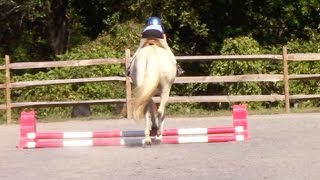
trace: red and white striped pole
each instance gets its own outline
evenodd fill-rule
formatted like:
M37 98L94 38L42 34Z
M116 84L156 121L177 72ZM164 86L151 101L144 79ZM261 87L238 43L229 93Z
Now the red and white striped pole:
M115 130L105 131L83 132L37 132L36 127L35 111L24 112L21 113L20 122L20 142L18 146L20 148L32 148L55 147L84 146L117 146L124 145L129 146L144 145L144 131L127 131ZM247 109L245 105L233 105L233 127L221 127L199 128L165 129L160 143L165 144L199 143L203 142L207 143L218 142L239 141L248 140L249 138L247 119ZM79 140L64 140L67 139L78 139L80 138L93 138L86 140L81 139ZM230 134L232 135L216 136L211 134Z
M27 139L31 140L32 139L62 139L83 138L104 138L127 137L142 137L145 135L143 130L129 131L113 130L109 130L111 131L104 131L82 132L35 132L27 133ZM222 134L233 133L238 132L239 133L243 132L243 129L239 128L229 127L212 127L208 128L195 128L167 129L164 130L162 135L165 136L169 136L190 135L194 135L215 134Z
M88 146L141 146L145 145L143 137L137 137L135 138L128 138L124 139L120 138L96 139L82 140L72 140L56 139L41 141L42 140L36 141L28 141L23 148L42 148L65 147ZM165 136L160 140L153 138L153 143L155 144L159 143L164 144L175 144L198 143L208 143L221 142L238 141L242 141L243 139L236 136L220 136L209 135L205 136L181 136L183 137L175 136Z

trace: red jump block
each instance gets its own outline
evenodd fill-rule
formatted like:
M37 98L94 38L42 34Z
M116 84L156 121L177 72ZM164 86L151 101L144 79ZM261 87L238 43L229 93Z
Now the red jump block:
M240 134L243 134L245 139L246 140L250 139L249 133L248 130L248 121L247 117L248 113L247 106L246 104L242 104L238 105L233 105L233 126L236 128L243 128L243 132Z

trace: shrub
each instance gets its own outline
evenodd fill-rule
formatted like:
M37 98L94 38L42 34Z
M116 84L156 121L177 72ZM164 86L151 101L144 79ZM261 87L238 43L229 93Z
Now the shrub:
M246 61L234 60L236 61L212 61L210 68L210 75L219 76L239 75L250 74L268 74L272 73L277 74L281 73L282 67L279 62L272 61L268 60L264 60ZM264 94L268 95L273 94L282 94L283 90L281 83L263 82L240 82L238 83L224 83L214 84L210 86L209 85L210 89L215 90L215 94L224 95L260 95ZM256 41L252 37L248 36L243 36L241 37L231 38L224 40L222 48L220 52L224 55L240 55L261 54L270 53L267 49L263 47ZM264 105L269 103L259 102L254 103L248 103L253 108L259 108Z
M114 81L112 82L107 82L85 83L77 84L55 85L31 87L25 88L13 89L12 96L14 102L33 101L53 101L76 100L86 100L118 98L125 98L125 82ZM124 48L131 48L138 44L141 29L139 29L140 25L133 22L127 22L113 27L110 32L103 32L95 41L87 42L80 46L72 49L66 53L58 56L59 60L78 60L85 59L108 58L124 58ZM25 73L22 75L13 75L13 81L27 81L42 80L65 79L70 79L96 77L119 76L124 76L124 64L115 64L113 65L104 65L84 67L74 67L54 68L37 72ZM54 114L66 115L65 113L70 112L70 108L46 108L38 109L37 113L39 117L43 117ZM116 107L113 105L101 107L91 108L95 111L112 112Z

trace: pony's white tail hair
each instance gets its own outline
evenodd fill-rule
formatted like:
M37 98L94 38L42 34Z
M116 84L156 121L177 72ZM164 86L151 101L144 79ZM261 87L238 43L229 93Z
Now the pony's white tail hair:
M156 57L156 55L152 53L147 53L149 54L142 58L148 58L148 60L146 60L146 66L142 84L138 87L135 90L135 97L133 105L133 119L136 121L144 119L144 115L146 111L146 107L150 99L156 94L158 87L160 79L160 73L159 73L157 61L162 60L158 58L160 57ZM153 50L157 51L156 49Z

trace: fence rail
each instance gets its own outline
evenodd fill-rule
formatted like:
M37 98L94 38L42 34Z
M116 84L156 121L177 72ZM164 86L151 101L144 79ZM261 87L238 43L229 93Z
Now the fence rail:
M29 62L11 63L9 64L9 68L12 69L27 69L46 68L67 67L71 67L88 66L106 64L118 64L123 63L126 61L124 59L112 58L108 58L106 59L98 59L84 60L58 61L38 62ZM2 69L6 69L6 66L0 66L0 70Z
M33 107L68 106L78 104L94 104L117 103L126 103L127 108L127 117L130 118L131 104L127 103L131 98L131 79L128 77L115 76L111 77L101 77L73 79L42 80L18 82L12 82L10 75L10 70L44 68L69 67L90 66L106 64L121 64L125 63L125 67L128 67L131 56L130 50L126 50L124 59L118 58L95 59L89 60L81 60L46 62L32 62L10 63L9 55L5 57L5 65L0 66L0 70L5 70L5 84L0 84L0 89L5 89L5 104L0 104L0 110L5 110L7 123L11 123L11 108ZM294 54L288 54L286 47L283 47L283 51L282 55L227 55L193 56L176 56L177 60L182 62L195 61L205 61L226 60L230 61L253 60L273 60L282 61L283 67L283 74L255 74L241 75L219 76L197 76L177 77L174 83L212 83L247 82L273 82L284 81L284 94L256 95L220 96L216 95L206 96L170 96L169 103L207 102L241 102L276 101L285 101L286 112L290 112L289 100L314 99L320 99L320 94L307 95L303 94L297 95L289 95L289 80L299 80L320 79L320 74L288 74L288 61L316 61L320 60L320 53ZM11 89L51 85L97 82L104 82L107 81L125 81L126 91L126 98L77 101L66 101L34 102L12 102L11 95ZM154 100L159 103L159 98L155 96Z

